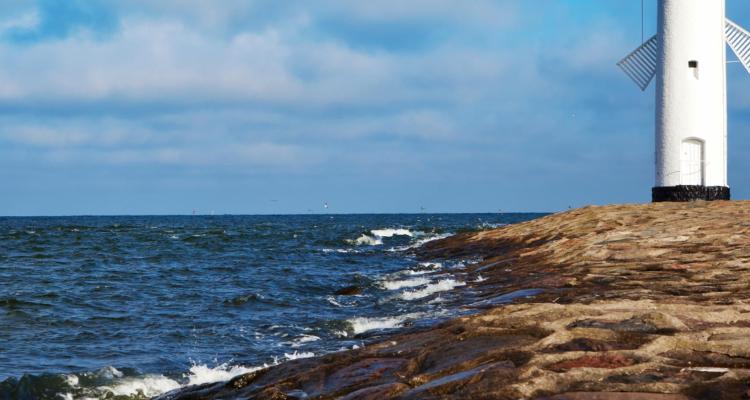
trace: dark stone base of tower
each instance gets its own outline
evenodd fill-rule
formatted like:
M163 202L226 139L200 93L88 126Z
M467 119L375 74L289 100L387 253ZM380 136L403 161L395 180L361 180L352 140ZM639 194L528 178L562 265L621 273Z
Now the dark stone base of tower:
M682 202L698 200L714 201L715 200L730 200L730 188L722 186L709 186L680 185L671 187L656 187L652 188L652 202Z

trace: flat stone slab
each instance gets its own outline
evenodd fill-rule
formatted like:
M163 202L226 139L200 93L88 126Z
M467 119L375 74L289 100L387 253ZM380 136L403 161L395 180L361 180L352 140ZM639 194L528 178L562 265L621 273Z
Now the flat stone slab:
M449 321L428 329L395 334L363 348L283 364L220 384L206 385L164 395L161 399L268 399L272 398L419 399L443 398L454 399L655 400L750 398L750 202L729 201L586 207L492 230L465 233L424 245L416 254L427 260L469 257L483 261L466 267L467 283L474 299L468 305L476 314Z

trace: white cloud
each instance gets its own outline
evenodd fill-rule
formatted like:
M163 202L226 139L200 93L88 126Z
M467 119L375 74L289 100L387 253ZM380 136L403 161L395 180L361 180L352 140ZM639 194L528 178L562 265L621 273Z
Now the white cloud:
M17 15L12 15L3 19L0 19L0 34L11 30L22 29L31 29L39 25L39 13L35 10L31 10L29 11L23 12Z

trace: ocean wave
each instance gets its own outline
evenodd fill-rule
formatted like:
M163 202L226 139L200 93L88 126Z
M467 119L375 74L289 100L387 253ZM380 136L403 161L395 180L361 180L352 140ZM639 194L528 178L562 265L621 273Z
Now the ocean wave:
M387 228L385 229L381 229L371 230L371 233L376 236L384 238L386 237L401 236L407 236L412 237L416 234L407 229L399 228L394 229L392 228ZM420 233L422 232L417 232Z
M340 307L345 307L344 305L340 303L332 296L327 296L326 299L329 303L335 306Z
M306 343L317 341L322 339L319 337L314 335L310 335L304 334L299 337L293 340L292 344L291 342L291 347L299 347Z
M204 364L193 365L187 375L188 381L186 386L217 382L223 381L227 381L235 377L240 375L257 371L269 367L266 365L259 367L249 367L238 365L231 365L224 363L212 368Z
M365 245L373 246L382 245L384 238L391 238L395 236L405 236L412 237L424 235L424 232L419 231L413 232L408 229L402 228L385 228L383 229L374 229L370 231L370 234L363 234L356 239L346 239L348 243L360 246Z
M314 353L310 352L304 352L298 353L297 351L293 351L295 352L290 354L285 352L284 356L287 360L291 361L293 360L306 358L310 358L315 356Z
M448 291L460 286L465 286L464 282L457 281L453 279L444 279L436 283L427 285L425 288L412 291L406 291L400 294L400 298L404 300L414 300L423 298L439 292Z
M439 262L420 262L416 268L411 269L404 271L405 274L410 275L422 275L434 272L443 268L443 264Z
M169 391L178 389L183 386L178 382L163 375L148 375L138 378L127 378L120 380L113 386L103 386L98 389L104 394L118 396L137 396L135 395L150 397L159 395Z
M138 396L153 397L188 386L217 382L226 381L240 375L257 371L268 367L268 365L257 367L249 367L238 365L231 365L225 363L212 367L203 364L194 364L187 373L183 375L184 380L181 384L178 380L159 374L153 374L137 377L123 377L123 374L113 367L109 367L113 373L113 382L107 385L99 386L96 391L97 395L106 397L113 396ZM64 398L68 398L67 394L61 394ZM75 384L79 383L76 378Z
M413 279L397 280L388 280L380 282L380 284L384 289L389 290L396 290L404 288L408 288L420 286L428 284L430 280L426 278L411 278Z
M324 253L334 253L332 252L343 254L356 253L360 253L361 251L357 249L339 249L323 248L322 251Z
M384 244L381 237L374 237L364 234L354 240L346 240L350 243L358 246L363 245L375 246Z
M433 235L424 234L428 236L420 239L415 242L408 245L402 246L392 247L386 251L393 252L399 252L416 249L424 245L425 244L433 241L447 238L453 235L453 233L442 233L440 234L431 234Z
M414 319L421 317L422 313L413 313L400 316L373 318L360 317L347 320L348 323L351 327L352 332L356 335L373 330L381 330L397 328L402 326L407 320Z
M406 249L412 249L420 247L425 244L434 241L447 238L454 235L452 234L454 233L445 233L441 234L436 234L419 240L413 244L409 245Z
M143 398L156 396L188 386L217 382L227 381L239 375L257 371L269 367L266 363L260 367L249 367L225 363L212 367L203 364L195 364L180 378L174 378L159 374L150 374L139 376L128 376L116 368L109 366L94 372L83 373L78 375L72 374L62 376L67 388L57 394L58 398L65 400L89 400L108 398L115 396Z

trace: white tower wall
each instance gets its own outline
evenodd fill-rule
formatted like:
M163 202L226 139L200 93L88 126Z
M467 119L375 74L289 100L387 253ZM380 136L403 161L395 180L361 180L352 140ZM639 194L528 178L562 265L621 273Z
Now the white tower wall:
M658 37L656 84L656 187L669 187L681 185L727 186L726 62L725 29L725 0L659 0L658 11ZM692 61L697 62L697 67L691 68Z

